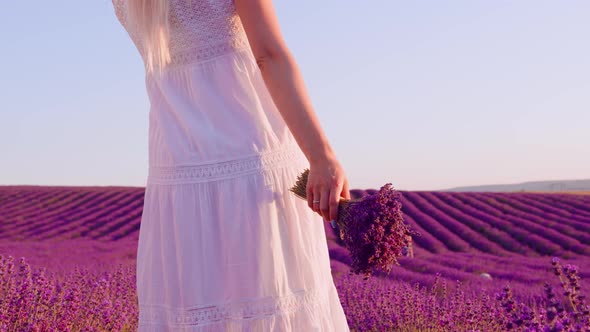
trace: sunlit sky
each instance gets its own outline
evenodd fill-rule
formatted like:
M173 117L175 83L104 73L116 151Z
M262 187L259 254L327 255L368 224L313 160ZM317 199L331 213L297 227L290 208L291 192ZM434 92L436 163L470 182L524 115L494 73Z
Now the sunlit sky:
M475 1L345 1L273 1L285 39L301 70L310 96L323 127L347 175L351 188L377 188L389 181L398 189L415 190L443 189L457 186L590 178L590 19L590 1L503 0ZM0 25L2 76L0 83L0 184L145 186L148 167L148 101L141 58L114 14L111 0L55 0L51 1L12 1L1 4Z

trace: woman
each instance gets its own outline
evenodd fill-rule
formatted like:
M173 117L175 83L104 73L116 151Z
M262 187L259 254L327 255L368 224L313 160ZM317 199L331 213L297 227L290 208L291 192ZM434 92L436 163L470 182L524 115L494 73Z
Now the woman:
M137 286L140 331L349 331L348 325L332 279L323 223L336 219L338 197L350 198L346 176L318 121L306 92L300 72L281 35L271 0L113 0L116 15L139 51L146 70L145 82L150 102L149 119L149 167L137 252ZM306 167L310 169L306 202L288 190Z

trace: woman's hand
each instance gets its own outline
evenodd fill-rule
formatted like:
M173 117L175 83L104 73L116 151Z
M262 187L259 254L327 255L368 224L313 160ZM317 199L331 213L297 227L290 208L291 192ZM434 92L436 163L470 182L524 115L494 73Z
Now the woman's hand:
M325 221L331 221L337 219L338 207L340 196L346 199L350 199L348 180L342 167L335 156L327 156L327 157L310 163L310 168L307 181L306 191L308 206L314 211L324 218ZM320 201L315 203L312 201L319 201Z

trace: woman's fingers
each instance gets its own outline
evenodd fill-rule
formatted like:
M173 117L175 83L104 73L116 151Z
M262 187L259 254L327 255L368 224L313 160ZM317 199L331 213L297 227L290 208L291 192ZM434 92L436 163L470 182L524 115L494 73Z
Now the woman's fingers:
M343 185L341 183L337 183L336 186L334 186L330 192L329 197L329 218L325 220L329 221L336 220L337 218L339 200Z
M306 187L306 194L308 205L310 209L314 210L313 201L315 199L314 196L314 189L309 181Z
M320 204L320 214L327 222L329 219L329 214L330 204L329 200L330 196L329 197L330 191L327 189L322 189L321 191Z
M308 182L306 188L306 194L308 205L311 209L313 211L319 214L320 215L322 215L321 210L320 212L321 198L321 192L320 188L311 181L308 180Z
M319 169L328 172L325 174L316 175L316 168L312 166L308 176L308 180L306 188L307 201L309 207L326 221L336 220L338 217L338 209L341 198L350 199L350 194L347 179L338 163L336 166L336 173L329 167Z
M313 190L313 211L314 211L321 215L320 211L321 199L321 195L319 189L316 185Z
M349 190L348 181L349 180L345 179L342 190L343 194L342 196L346 199L351 199L351 196Z

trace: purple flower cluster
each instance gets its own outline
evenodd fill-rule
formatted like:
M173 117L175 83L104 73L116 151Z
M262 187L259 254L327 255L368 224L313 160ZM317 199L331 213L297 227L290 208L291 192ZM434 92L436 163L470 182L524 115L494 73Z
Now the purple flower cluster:
M402 256L402 247L411 245L411 236L418 234L414 231L410 230L403 220L401 194L392 187L391 183L387 183L378 191L355 200L345 200L340 202L337 223L341 239L346 247L350 252L352 259L350 273L363 274L365 280L370 277L376 268L389 273L393 265L400 265L396 258Z
M553 259L554 273L559 277L565 290L565 301L559 301L550 285L545 283L543 302L537 302L515 297L510 286L504 287L502 295L490 296L488 290L479 286L463 284L460 280L447 284L449 279L437 272L433 282L417 282L412 284L403 277L398 280L388 280L384 278L373 278L365 280L356 275L346 274L339 278L335 282L351 331L544 331L590 331L588 306L580 293L581 285L576 267L568 264L561 268L558 259ZM84 269L77 269L64 276L46 275L43 269L33 269L22 257L15 266L13 256L0 257L0 331L135 331L137 327L137 305L134 284L135 271L131 268L125 269L120 265L114 272L90 273Z
M413 285L405 281L389 281L377 278L365 281L354 275L343 275L336 283L342 304L345 311L351 331L518 331L528 332L590 331L590 325L588 321L588 306L583 302L585 298L579 294L580 286L575 267L564 267L562 271L556 258L553 259L554 268L557 275L568 280L564 286L565 301L558 300L551 286L546 282L544 288L544 296L537 298L516 296L509 285L504 286L500 292L480 287L475 284L465 285L459 280L449 285L446 278L442 278L438 272L433 282L427 287L418 282ZM566 299L575 289L578 300L570 302Z
M544 308L540 306L538 315L528 306L521 302L519 306L517 306L509 286L505 286L502 294L496 294L496 297L500 302L505 314L503 317L502 323L506 330L555 332L562 331L590 331L590 311L588 306L585 302L585 296L580 293L580 286L578 272L576 266L568 264L562 267L557 257L554 257L551 262L553 266L554 272L560 279L569 308L562 302L557 299L552 286L546 282L544 284L544 291L546 300Z
M373 191L362 197L355 199L339 199L337 217L332 226L339 234L340 239L343 243L345 248L349 250L352 261L350 274L362 274L366 280L378 269L389 273L393 265L400 265L396 258L403 256L404 247L409 250L412 243L412 235L421 235L408 227L403 218L401 193L395 190L390 183L386 183L377 191ZM306 191L309 169L305 169L297 178L296 182L289 190L302 199L307 199Z
M377 278L372 278L366 281L355 275L346 275L336 282L342 305L346 313L349 326L351 331L481 331L501 331L498 317L502 315L501 309L488 294L475 291L468 289L459 282L448 284L448 280L437 275L432 285L428 287L424 286L419 283L412 284L403 281L393 282Z
M564 321L571 322L574 327L579 329L583 327L590 330L590 308L586 301L586 296L580 293L580 278L578 275L578 267L574 265L568 264L562 267L558 258L553 258L552 263L555 275L559 277L562 286L564 290L564 294L567 298L572 310L570 317L562 319ZM569 325L562 321L565 327Z
M14 258L10 256L4 257L0 256L0 331L129 331L137 329L137 308L135 286L135 274L132 267L125 268L120 264L114 272L90 273L85 269L75 268L73 273L62 276L52 274L46 275L46 269L37 269L33 271L24 257L19 258L19 268L15 269Z

